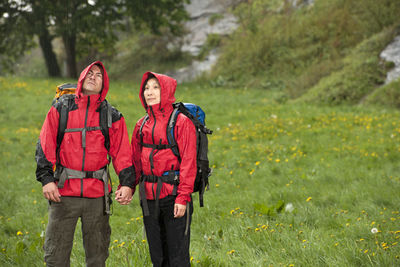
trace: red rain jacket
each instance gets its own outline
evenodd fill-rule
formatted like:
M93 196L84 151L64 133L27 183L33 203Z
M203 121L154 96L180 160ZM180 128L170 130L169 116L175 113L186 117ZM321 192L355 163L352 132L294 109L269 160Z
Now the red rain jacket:
M181 158L181 162L179 162L177 157L173 153L171 149L165 149L159 150L141 146L140 141L140 127L144 118L142 118L137 122L132 135L132 147L133 157L136 173L136 184L138 183L141 174L148 175L152 175L161 176L165 172L173 169L180 171L179 183L175 203L184 205L191 200L190 196L192 192L197 171L196 160L196 132L195 127L191 120L182 114L179 114L177 120L174 132ZM176 80L168 76L150 72L146 72L143 76L141 84L139 97L143 106L148 114L149 118L145 123L142 130L143 138L143 143L154 144L168 144L166 133L167 124L173 109L172 105L175 101L174 95L177 84ZM148 107L143 96L144 87L149 74L153 74L158 79L161 89L160 96L162 102ZM157 183L145 182L146 198L151 200L155 199ZM172 194L174 185L163 183L160 195L160 199ZM153 159L153 170L150 166L151 156Z
M74 108L69 111L68 118L67 128L75 128L94 127L99 126L99 114L98 110L100 103L104 100L109 89L109 78L103 65L100 61L96 61L83 70L78 81ZM100 129L93 131L88 131L86 135L86 147L82 148L82 143L81 132L65 132L63 140L60 146L59 156L61 165L67 168L82 171L95 171L100 169L108 164L107 156L108 152L104 145L104 137ZM125 121L122 114L112 107L112 126L109 130L110 142L110 153L115 171L119 175L120 185L134 188L135 180L135 174L131 156L131 150ZM36 150L36 154L37 168L36 172L37 180L44 185L50 182L56 182L53 176L53 167L56 163L56 155L57 137L59 122L59 112L56 103L49 111L42 127ZM74 196L81 197L96 198L104 196L104 186L102 181L92 178L87 178L83 179L68 179L65 183L63 188L59 188L59 191L62 196ZM100 94L96 95L83 95L82 90L83 81L91 67L96 64L103 69L103 88Z

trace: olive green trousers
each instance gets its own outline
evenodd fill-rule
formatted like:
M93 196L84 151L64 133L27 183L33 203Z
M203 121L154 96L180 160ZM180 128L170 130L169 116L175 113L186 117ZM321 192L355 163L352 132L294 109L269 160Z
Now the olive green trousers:
M68 197L61 197L61 202L49 202L49 219L45 237L44 252L45 250L44 259L47 267L57 267L70 266L70 256L73 244L74 233L78 219L81 218L83 244L86 257L86 266L91 267L99 267L104 266L109 254L108 249L110 241L111 229L109 223L109 215L104 214L104 198L90 198Z

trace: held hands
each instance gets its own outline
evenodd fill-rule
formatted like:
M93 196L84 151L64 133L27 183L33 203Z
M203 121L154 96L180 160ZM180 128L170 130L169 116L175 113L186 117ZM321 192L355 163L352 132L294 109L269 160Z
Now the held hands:
M184 216L186 209L186 205L179 204L175 203L174 208L174 218L180 218Z
M122 205L127 205L131 202L132 198L132 190L130 187L126 186L121 186L120 189L117 190L115 194L115 200L119 202Z
M53 182L51 182L43 186L43 194L45 198L51 201L56 202L61 202L61 198L60 200L61 195L60 194L57 185Z

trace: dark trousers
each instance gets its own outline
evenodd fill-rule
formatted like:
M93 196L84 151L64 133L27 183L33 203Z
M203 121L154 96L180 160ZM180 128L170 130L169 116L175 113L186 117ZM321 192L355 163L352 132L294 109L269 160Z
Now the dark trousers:
M104 215L104 198L95 198L61 197L61 202L50 202L49 207L49 220L46 232L45 242L44 246L45 254L44 258L47 266L53 266L57 267L70 266L70 256L72 248L75 228L78 218L81 218L83 242L86 258L86 266L91 267L98 267L105 266L105 262L108 257L108 249L110 241L111 229L109 223L109 215Z
M148 241L152 263L156 267L181 267L190 266L190 257L189 253L190 237L190 226L193 209L193 205L191 201L189 204L189 210L186 210L185 215L180 218L174 218L174 203L175 197L169 196L159 200L159 211L155 210L155 200L147 200L150 212L150 216L144 216L144 224ZM189 221L187 235L185 235L185 231L187 222L187 216L189 216Z

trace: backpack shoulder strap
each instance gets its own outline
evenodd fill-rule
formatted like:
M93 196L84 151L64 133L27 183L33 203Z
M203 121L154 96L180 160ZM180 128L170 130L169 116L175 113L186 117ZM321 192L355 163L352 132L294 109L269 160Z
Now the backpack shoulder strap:
M75 97L74 95L65 95L59 99L58 103L55 104L55 108L59 111L59 124L57 138L57 149L59 148L63 139L67 125L68 121L68 114L70 110Z
M171 145L171 149L175 156L178 157L178 158L180 162L180 156L179 151L175 138L174 131L177 119L178 116L181 111L179 107L179 105L182 103L177 103L173 105L174 107L174 109L170 116L167 127L167 140L170 145Z
M101 131L105 139L104 144L104 145L109 153L110 147L110 143L109 130L112 126L112 112L113 114L112 106L106 101L108 100L103 100L100 105L99 116L99 122Z
M143 118L141 125L139 129L140 141L141 147L143 144L143 132L142 134L143 127L146 122L149 118L150 117L146 114Z
M58 162L59 160L59 149L63 140L68 121L68 116L69 112L71 109L75 99L75 95L65 95L61 97L60 97L57 103L54 103L54 107L58 110L59 114L59 123L57 135L56 153L57 157L56 161Z

